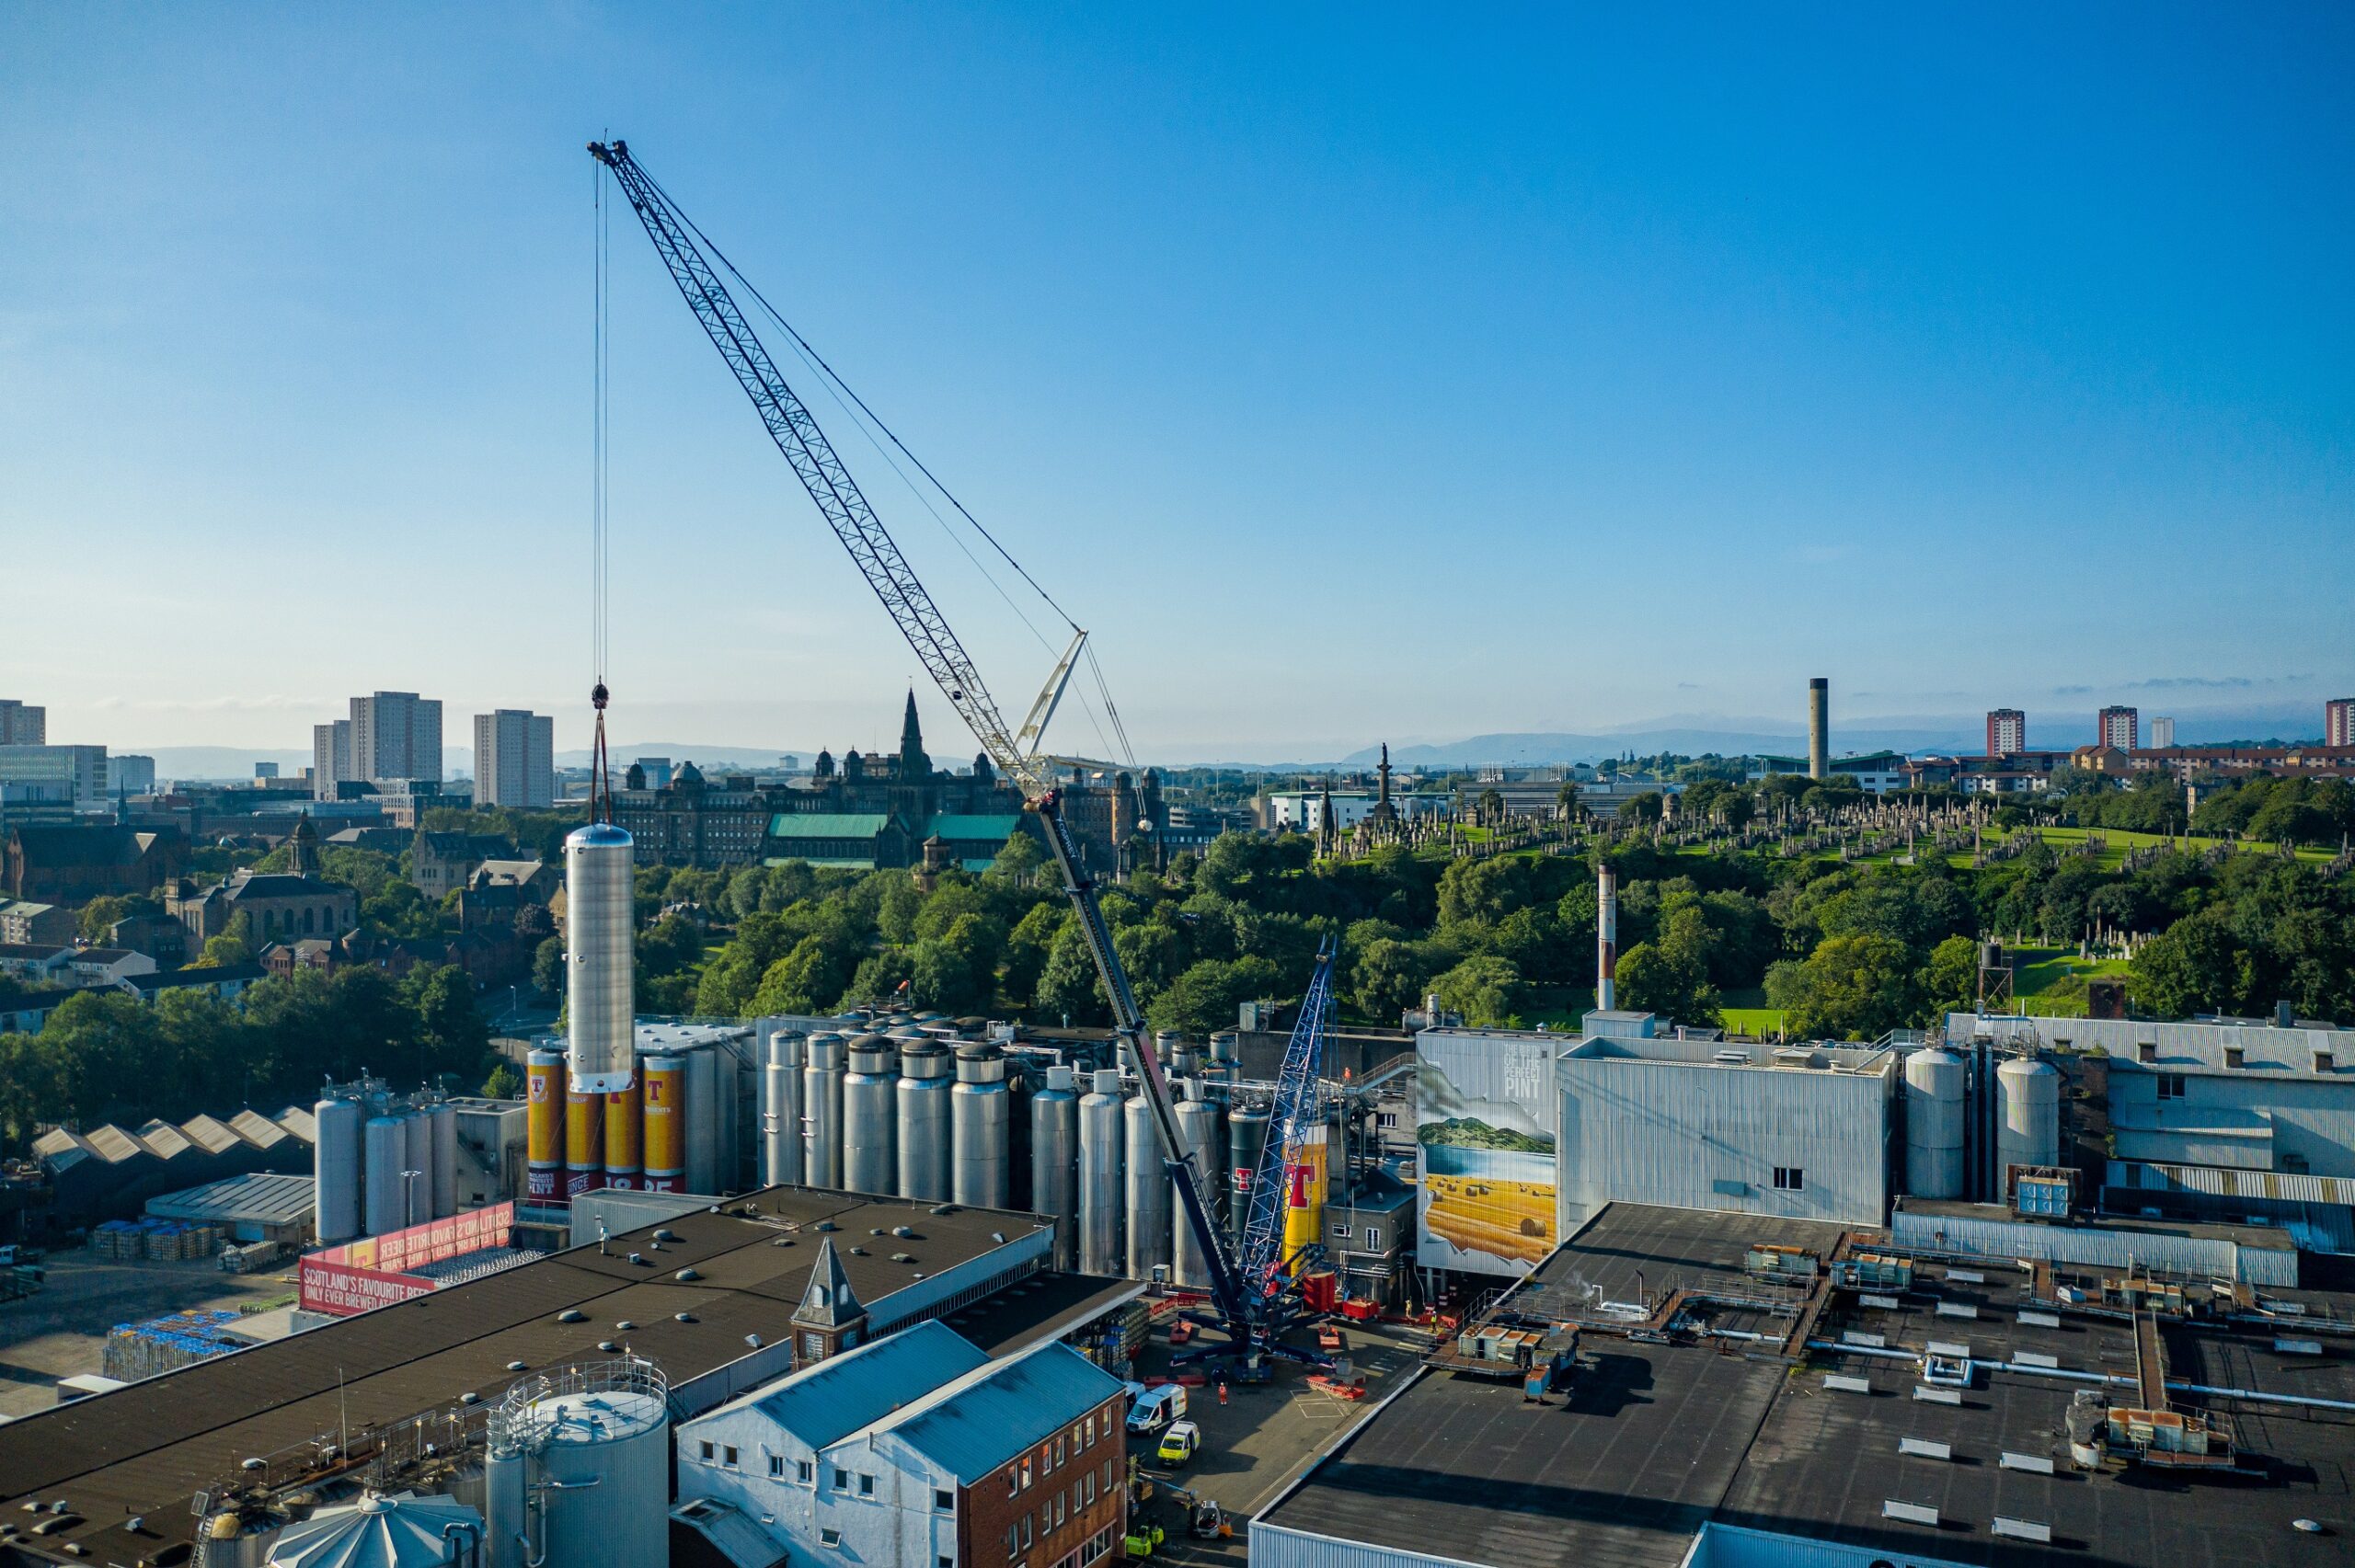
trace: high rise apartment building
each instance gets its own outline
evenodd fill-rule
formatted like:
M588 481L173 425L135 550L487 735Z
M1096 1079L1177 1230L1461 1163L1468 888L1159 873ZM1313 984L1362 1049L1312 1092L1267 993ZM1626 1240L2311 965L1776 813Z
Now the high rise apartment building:
M338 784L354 780L351 720L343 719L314 726L314 748L311 777L315 800L332 800L338 797Z
M2150 746L2154 749L2163 750L2172 749L2176 745L2175 731L2176 721L2173 717L2161 715L2154 717L2149 740Z
M2326 704L2326 744L2334 747L2355 746L2355 697L2328 700Z
M2123 751L2132 751L2138 748L2139 714L2135 707L2111 704L2100 709L2097 715L2096 744Z
M377 784L386 780L420 780L439 782L442 776L441 703L411 692L382 692L350 700L352 764L357 776Z
M0 699L0 746L39 746L46 744L46 712L43 706L29 704L12 699Z
M1986 754L1993 759L2026 751L2026 715L2022 710L2007 708L1990 711L1986 715Z
M554 805L553 718L522 710L498 710L474 718L475 804L544 810Z

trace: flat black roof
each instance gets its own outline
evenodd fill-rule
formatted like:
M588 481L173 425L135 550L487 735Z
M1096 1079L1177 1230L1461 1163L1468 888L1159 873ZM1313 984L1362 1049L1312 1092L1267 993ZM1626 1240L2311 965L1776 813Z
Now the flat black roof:
M1567 1404L1526 1405L1517 1385L1427 1369L1263 1516L1276 1527L1499 1568L1615 1568L1681 1563L1705 1523L1840 1542L1899 1562L1929 1558L1999 1568L2192 1562L2252 1567L2348 1562L2345 1536L2355 1531L2355 1297L2315 1289L2262 1295L2259 1309L2332 1320L2341 1332L2322 1334L2285 1318L2240 1324L2210 1319L2162 1327L2170 1381L2346 1402L2338 1412L2177 1391L2174 1405L2229 1417L2252 1474L2202 1477L2136 1467L2082 1473L2069 1461L2063 1417L2076 1391L2098 1385L2014 1364L2020 1355L2131 1382L2137 1371L2133 1332L2127 1319L2038 1309L2029 1275L2002 1260L1917 1265L1914 1288L1885 1310L1842 1292L1809 1331L1819 1345L1877 1335L1881 1350L1917 1353L1936 1340L1989 1363L1957 1406L1915 1399L1919 1363L1858 1348L1820 1351L1797 1373L1762 1345L1723 1338L1665 1345L1589 1333ZM1675 1286L1714 1299L1698 1309L1710 1328L1787 1333L1788 1309L1745 1310L1724 1301L1773 1294L1740 1268L1752 1244L1797 1245L1829 1258L1843 1227L1619 1204L1607 1207L1514 1291L1507 1305L1552 1315L1603 1318L1606 1302L1658 1301ZM2051 1546L1993 1535L1997 1516L2050 1528ZM1937 1527L1883 1517L1890 1500L1938 1510ZM1949 1446L1946 1459L1901 1454L1907 1437ZM2053 1460L2054 1475L2005 1467L2005 1453ZM2275 1351L2276 1337L2321 1341L2321 1356ZM1826 1371L1867 1379L1867 1395L1825 1387ZM2138 1403L2130 1387L2109 1384L2106 1403ZM2299 1518L2320 1519L2333 1535L2299 1532ZM2019 1322L2022 1310L2059 1318L2057 1325Z
M234 1476L242 1459L271 1454L345 1425L354 1431L454 1403L469 1391L489 1402L515 1378L511 1361L533 1369L600 1355L598 1342L610 1339L658 1362L675 1386L750 1353L746 1334L783 1343L828 1221L855 1292L871 1308L925 1276L982 1256L1046 1223L1028 1214L966 1208L936 1215L932 1204L780 1187L729 1200L723 1212L697 1211L585 1246L0 1426L0 1519L25 1522L21 1502L64 1500L89 1523L48 1538L89 1545L94 1559L132 1561L191 1532L190 1497ZM1035 1275L960 1312L959 1330L993 1354L1063 1332L1134 1291L1128 1282ZM120 1527L132 1514L147 1518L149 1534L134 1539ZM653 1250L652 1230L664 1226L678 1238ZM565 1310L580 1309L584 1322L558 1323ZM701 1277L680 1283L674 1272L692 1266ZM913 1253L911 1264L890 1263L891 1252ZM903 1224L914 1238L888 1235Z

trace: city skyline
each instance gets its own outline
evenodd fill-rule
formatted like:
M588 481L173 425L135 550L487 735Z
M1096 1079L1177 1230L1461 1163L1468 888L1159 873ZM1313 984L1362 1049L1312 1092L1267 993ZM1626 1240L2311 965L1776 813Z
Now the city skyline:
M585 737L591 135L624 134L752 278L1085 624L1143 755L1327 753L1396 739L1783 715L1806 675L1832 671L1839 724L2165 701L2188 726L2204 710L2303 712L2355 686L2355 653L2306 629L2342 617L2354 574L2345 204L2317 200L2355 139L2336 76L2350 24L2323 12L2223 28L2165 12L2125 44L2093 18L2042 18L2032 52L2006 28L1880 17L1872 31L1729 17L1660 33L1630 20L1345 29L1333 12L1197 30L1145 15L1038 20L717 12L657 25L596 7L505 18L23 16L2 110L28 180L0 402L19 436L6 525L30 632L10 681L50 705L52 736L144 750L200 743L291 749L351 690L435 691L455 714L525 706ZM887 744L895 696L918 670L764 440L624 214L614 229L615 723L747 746ZM262 560L322 591L272 594L273 623L304 658L220 672L73 638L75 606L101 594L149 623L198 619L247 596ZM839 440L982 662L1002 705L1019 713L1051 659L844 427ZM1325 680L1291 675L1284 643L1348 649ZM1588 611L1618 601L1659 635L1597 637ZM1915 609L1886 634L1825 607L1891 602ZM121 582L115 555L175 557L175 570ZM1070 750L1103 750L1081 709L1059 727ZM134 387L150 411L132 436L112 411ZM1511 658L1471 629L1520 624ZM2165 570L2226 548L2234 569ZM1989 601L1941 614L1937 590Z

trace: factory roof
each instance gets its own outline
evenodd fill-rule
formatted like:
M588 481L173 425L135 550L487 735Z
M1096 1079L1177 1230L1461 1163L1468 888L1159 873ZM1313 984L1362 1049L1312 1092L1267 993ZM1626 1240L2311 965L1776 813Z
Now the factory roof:
M84 1543L98 1562L154 1555L157 1530L186 1539L192 1494L233 1477L239 1460L310 1443L325 1433L400 1420L475 1392L488 1404L517 1376L511 1362L536 1369L596 1355L600 1340L617 1339L663 1366L673 1389L746 1356L746 1335L781 1345L817 1253L815 1226L828 1220L864 1243L866 1230L906 1225L916 1234L893 1242L917 1261L901 1265L873 1252L842 1258L858 1297L880 1316L917 1279L982 1256L1040 1227L1034 1216L781 1187L664 1222L676 1238L655 1246L650 1227L581 1247L0 1426L0 1517L13 1517L24 1500L64 1501L86 1522L53 1532L49 1541ZM1132 1284L1032 1276L957 1312L960 1329L989 1353L1002 1354L1072 1328L1134 1291ZM134 1539L121 1527L130 1516L145 1516L149 1536ZM583 1314L577 1323L557 1321L569 1309Z
M1255 1522L1255 1553L1282 1565L1331 1560L1285 1544L1284 1530L1493 1568L1606 1568L1684 1562L1704 1528L1828 1541L1874 1558L2023 1568L2228 1561L2257 1568L2333 1560L2326 1539L2293 1528L2298 1518L2349 1528L2355 1459L2355 1296L2304 1289L2261 1295L2243 1318L2158 1319L2170 1399L2235 1425L2244 1472L2200 1481L2140 1464L2080 1469L2070 1458L2063 1420L2074 1393L2112 1379L2106 1402L2141 1405L2136 1331L2122 1310L2039 1310L2034 1275L2009 1260L1917 1260L1912 1289L1827 1292L1812 1319L1796 1292L1772 1310L1742 1264L1752 1245L1795 1246L1829 1259L1844 1234L1835 1226L1613 1204L1547 1259L1502 1305L1596 1324L1680 1288L1703 1333L1677 1345L1589 1331L1565 1399L1530 1406L1516 1386L1432 1368L1418 1376ZM1976 1361L1975 1385L1955 1402L1917 1398L1922 1355L1934 1342ZM1772 1349L1800 1322L1814 1351L1795 1372ZM2260 1391L2343 1406L2310 1407L2218 1390Z
M986 1355L945 1324L933 1320L825 1359L714 1411L714 1416L753 1407L815 1450L832 1445L951 1380L989 1362Z
M315 1212L316 1198L316 1180L313 1176L264 1173L231 1178L149 1199L144 1210L153 1217L175 1220L286 1226L300 1223Z

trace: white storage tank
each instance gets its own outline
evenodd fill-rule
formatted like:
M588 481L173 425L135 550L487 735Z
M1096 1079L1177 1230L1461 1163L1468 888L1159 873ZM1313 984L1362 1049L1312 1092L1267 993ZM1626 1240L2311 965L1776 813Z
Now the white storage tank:
M1197 1078L1181 1081L1185 1097L1176 1107L1179 1130L1200 1178L1203 1200L1212 1207L1206 1219L1213 1227L1219 1222L1215 1207L1225 1163L1219 1106L1202 1096L1202 1084ZM1209 1265L1181 1202L1172 1203L1173 1278L1178 1285L1206 1288L1210 1283Z
M481 1516L475 1509L446 1495L389 1494L370 1491L353 1504L322 1508L305 1520L284 1527L269 1544L267 1568L439 1568L478 1562L486 1539Z
M431 1136L431 1216L436 1219L449 1218L456 1212L458 1158L457 1119L455 1108L445 1101L431 1105L426 1112Z
M1994 1198L2001 1200L2009 1171L2013 1166L2054 1166L2060 1162L2059 1116L2062 1079L2056 1069L2039 1059L2010 1058L1996 1070L1998 1105Z
M848 1053L848 1070L844 1081L843 1185L851 1192L896 1196L898 1190L898 1165L895 1139L897 1120L896 1088L899 1073L898 1042L871 1035L854 1043Z
M634 849L630 834L608 823L592 823L572 831L565 840L566 873L567 1008L569 1085L575 1092L606 1093L629 1088L634 1075Z
M667 1562L670 1475L668 1382L656 1364L641 1357L568 1366L516 1383L489 1419L484 1483L493 1568L522 1568L541 1562L554 1568L638 1568Z
M363 1207L362 1225L367 1235L381 1235L404 1228L404 1184L401 1173L407 1168L407 1133L402 1119L389 1114L370 1118L364 1125Z
M325 1244L352 1240L362 1233L362 1150L364 1114L357 1101L337 1098L319 1101L314 1110L316 1139L315 1164L316 1203L315 1223L317 1241Z
M1173 1191L1150 1101L1141 1093L1130 1099L1125 1108L1124 1142L1129 1157L1126 1163L1126 1207L1127 1249L1124 1273L1132 1279L1149 1279L1155 1267L1170 1265L1172 1196Z
M798 1032L782 1032L770 1037L763 1077L763 1182L772 1185L800 1185L802 1178L801 1088L806 1036Z
M420 1224L432 1219L432 1184L435 1166L431 1118L423 1108L412 1108L402 1117L407 1162L401 1173L403 1225Z
M953 1135L950 1108L953 1088L953 1058L948 1047L933 1042L907 1046L902 1052L896 1094L899 1195L907 1198L937 1203L950 1200L953 1190L950 1170Z
M1907 1060L1904 1075L1906 1129L1906 1184L1908 1192L1928 1198L1959 1199L1965 1196L1965 1162L1967 1067L1959 1056L1936 1047L1913 1053Z
M728 1190L722 1158L721 1119L734 1112L733 1096L722 1097L719 1052L715 1046L707 1045L684 1052L686 1102L684 1117L685 1173L688 1192L718 1196Z
M968 1207L1004 1208L1010 1196L1010 1130L1011 1101L1006 1081L1007 1067L1003 1052L994 1046L977 1045L960 1047L956 1054L957 1082L950 1093L953 1139L952 1199Z
M1126 1265L1121 1250L1123 1140L1123 1107L1118 1070L1107 1069L1093 1073L1091 1092L1079 1102L1076 1198L1079 1268L1082 1273L1102 1276L1119 1276Z

